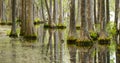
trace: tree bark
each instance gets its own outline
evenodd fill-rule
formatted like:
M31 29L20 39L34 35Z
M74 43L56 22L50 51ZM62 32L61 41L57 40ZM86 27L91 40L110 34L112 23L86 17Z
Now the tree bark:
M16 11L15 12L16 4L16 0L11 0L12 2L12 26L11 30L10 37L17 37L16 26L15 16L17 15L15 15Z
M63 0L59 0L59 11L60 9L59 18L59 24L62 25L63 25L63 3L62 5Z
M47 0L45 0L46 9L47 9L48 16L49 20L48 18L48 24L51 26L49 27L53 27L53 24L51 16L51 11L49 9L48 5ZM50 6L50 8L51 8L51 7Z
M74 38L75 38L76 34L76 29L75 16L75 0L71 0L70 7L70 22L69 29L70 27L69 32L69 37Z
M34 25L33 20L33 0L26 0L26 13L27 11L26 16L26 23L25 30L26 28L25 34L26 39L27 38L31 38L36 39L37 37L35 33Z
M106 24L109 23L110 19L110 13L109 4L109 0L106 0Z
M25 15L26 17L26 5L25 1L27 0L21 0L21 17L20 18L21 22L20 26L21 24L20 35L20 36L24 36L25 34L25 26L26 22L25 24L26 19Z
M87 3L87 15L88 27L89 32L92 32L94 29L94 15L93 17L94 13L94 7L93 3L94 5L93 0L88 0Z
M59 1L55 0L54 1L54 5L53 16L53 20L56 25L57 23L57 2Z

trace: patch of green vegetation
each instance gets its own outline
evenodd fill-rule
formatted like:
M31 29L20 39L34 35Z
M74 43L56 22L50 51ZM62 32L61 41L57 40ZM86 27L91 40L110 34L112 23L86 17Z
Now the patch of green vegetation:
M6 33L9 37L9 35L11 31L12 30L8 30L7 32L6 30Z
M106 31L108 34L111 39L114 35L115 35L117 31L116 30L116 24L115 26L114 22L110 22L107 24Z
M48 21L40 21L39 17L38 19L37 17L34 21L34 24L37 25L46 23Z
M40 18L37 18L33 21L35 22L39 22L40 20Z
M7 30L9 31L6 31L6 33L9 37L10 36L11 30ZM16 31L17 37L19 33L20 35L20 29L16 29ZM13 35L14 37L14 34Z
M90 32L90 37L93 39L91 40L95 40L94 41L98 39L99 36L97 32Z

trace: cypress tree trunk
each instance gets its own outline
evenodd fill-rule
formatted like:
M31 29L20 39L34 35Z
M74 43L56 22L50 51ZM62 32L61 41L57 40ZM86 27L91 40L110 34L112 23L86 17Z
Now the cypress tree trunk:
M80 27L81 16L80 16L81 4L80 6L81 2L82 1L78 0L77 7L77 12L76 23L76 27L80 28L78 27Z
M118 19L119 15L118 17L119 13L119 3L120 1L119 0L115 0L115 21L116 29L116 33L115 37L114 37L117 45L116 48L116 63L119 63L120 61L120 43L118 43L118 39L117 41L118 38L118 34L119 35L118 32ZM119 36L119 37L120 37L120 36Z
M109 4L109 0L106 0L106 25L110 20L110 13Z
M1 23L4 24L6 23L6 19L5 12L6 11L5 8L5 0L1 0Z
M8 7L9 5L8 9L9 9L8 17L7 21L11 22L12 20L11 15L12 17L12 6L11 1L13 0L9 0L8 3Z
M97 8L98 6L97 13L97 19L96 24L97 24L101 23L99 22L100 18L100 1L102 0L98 0L97 3Z
M101 31L105 31L105 22L104 24L105 20L105 1L104 0L100 0L100 14L99 18L100 26Z
M50 10L47 2L47 0L45 0L45 3L48 15L48 25L51 27L55 26L54 25L52 19L51 15L52 16L51 12L52 12L51 8L52 9L51 5L52 7L52 3L50 6ZM51 4L52 2L51 1L53 0L50 0Z
M96 16L97 18L96 13L96 0L94 0L94 23L97 24L97 21Z
M75 16L75 0L71 0L70 7L70 19L69 30L69 34L68 38L72 39L76 39L76 29Z
M99 17L100 27L100 35L99 39L102 40L100 39L104 40L108 39L107 36L107 34L105 30L106 26L105 19L105 0L100 0L100 13Z
M25 24L26 19L25 15L26 17L26 2L25 4L26 0L21 0L21 17L20 18L21 22L20 26L21 26L20 32L20 36L24 36L25 34L25 26L26 22Z
M59 25L63 25L63 0L59 0Z
M93 32L94 28L94 15L93 17L94 13L94 7L93 3L94 5L93 0L88 0L87 3L87 15L88 27L89 32Z
M44 5L44 1L42 0L41 1L41 5L42 13L43 21L45 22L46 21L45 18L44 10L44 6L42 5Z
M53 15L53 19L55 26L57 23L57 0L54 0L54 6Z
M10 35L10 37L17 37L16 27L15 16L15 11L16 13L15 8L16 4L16 0L12 0L12 27Z
M81 0L81 29L80 36L80 40L84 41L85 40L90 40L90 37L88 33L88 26L87 23L88 25L86 14L87 14L87 10L86 12L87 8L86 10L87 6L86 3L87 5L87 0Z
M116 33L115 40L118 45L117 37L118 39L118 22L119 10L119 0L115 0L115 21L114 22L116 26Z
M0 0L0 20L1 22L2 10L2 0Z
M26 23L25 30L26 28L24 37L30 39L36 39L37 38L34 27L33 18L33 0L26 0Z

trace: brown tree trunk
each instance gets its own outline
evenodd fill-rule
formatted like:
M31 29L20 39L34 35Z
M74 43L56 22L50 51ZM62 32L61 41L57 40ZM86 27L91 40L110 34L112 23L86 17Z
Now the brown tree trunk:
M2 10L2 0L0 0L0 20L1 22Z
M115 0L115 26L116 24L115 28L116 26L116 31L115 40L117 45L116 48L116 63L119 63L120 61L120 42L119 44L117 38L118 40L118 34L119 36L118 31L118 23L119 11L119 3L120 1L119 0Z
M81 12L81 2L82 1L78 0L77 6L77 10L76 14L77 12L76 21L76 27L78 27L79 28L81 23L80 20L81 22L81 18L80 14L81 16L80 10Z
M110 19L110 13L109 4L109 0L106 0L106 24L109 23Z
M45 5L46 5L47 13L48 13L48 24L50 27L53 27L54 25L51 17L51 10L49 10L49 6L48 6L47 0L45 0ZM51 9L51 6L50 6L50 9ZM52 0L49 1L52 1ZM51 5L52 5L52 4Z
M87 0L81 0L81 26L80 39L84 41L85 40L89 40L90 38L89 34L88 33L88 26L87 23L88 25L86 14L87 14L87 10L86 12L87 5L85 4L87 4Z
M57 4L58 6L57 2L59 1L55 0L54 1L54 5L53 14L53 18L54 24L57 24Z
M89 32L93 32L94 28L94 15L93 17L94 13L94 7L93 3L94 5L93 0L88 0L87 3L87 15L88 27Z
M21 25L20 23L21 27L20 32L20 36L24 36L25 34L25 26L26 22L25 24L26 19L25 15L26 17L26 5L25 0L21 0L21 15L20 13L21 17L20 15Z
M69 37L74 38L76 37L76 29L75 16L75 0L71 0L70 7L70 19L69 32Z
M100 27L100 37L98 38L102 39L106 39L107 37L106 31L105 30L106 26L105 19L105 0L100 0L100 13L99 17Z
M33 16L33 0L26 0L26 23L25 30L26 28L25 35L26 38L31 38L36 39L35 29L34 29Z
M16 26L15 15L16 17L15 12L16 14L15 8L16 10L16 0L11 0L12 4L12 26L11 30L10 37L17 37Z
M63 1L64 0L59 0L59 25L63 25L63 3L62 5Z
M94 0L94 23L97 24L97 21L96 16L97 18L96 13L96 0Z

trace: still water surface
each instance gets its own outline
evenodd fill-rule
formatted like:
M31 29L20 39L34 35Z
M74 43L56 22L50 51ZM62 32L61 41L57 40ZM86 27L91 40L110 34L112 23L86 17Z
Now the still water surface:
M95 43L92 47L86 48L82 48L74 46L76 45L71 45L67 44L67 40L68 30L63 30L53 29L55 30L48 29L44 29L42 24L37 28L38 39L35 41L30 40L28 41L25 40L21 37L14 39L16 38L10 38L7 36L7 32L12 28L8 26L0 26L0 63L99 63L97 62L104 63L115 63L115 49L114 45L110 46L99 46L96 41ZM79 35L79 31L78 34L76 35Z

